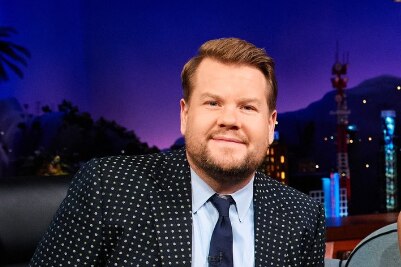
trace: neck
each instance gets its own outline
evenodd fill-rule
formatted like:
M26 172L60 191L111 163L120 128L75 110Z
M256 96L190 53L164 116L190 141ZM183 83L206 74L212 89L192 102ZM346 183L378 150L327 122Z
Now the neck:
M206 171L189 162L190 165L194 172L207 184L213 189L216 193L225 195L232 194L236 192L244 187L251 181L253 176L254 176L255 172L251 174L244 177L232 177L228 176L222 177L221 176L217 177L211 175Z

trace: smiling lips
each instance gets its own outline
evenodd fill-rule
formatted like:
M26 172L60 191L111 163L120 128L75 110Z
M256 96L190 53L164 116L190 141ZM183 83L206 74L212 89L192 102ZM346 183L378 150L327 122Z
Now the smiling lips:
M241 144L245 144L245 142L241 139L237 137L223 136L213 136L211 139L215 141L222 142L232 143Z

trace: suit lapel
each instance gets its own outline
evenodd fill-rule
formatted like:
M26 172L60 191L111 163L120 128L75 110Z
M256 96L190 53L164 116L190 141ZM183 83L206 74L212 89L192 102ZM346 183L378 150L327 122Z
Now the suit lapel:
M255 266L264 266L268 265L281 266L288 266L288 243L280 242L282 236L291 236L291 231L289 226L290 222L286 225L283 225L282 221L288 221L288 218L280 207L285 203L281 203L277 192L275 191L275 187L269 179L258 172L255 177L254 186L254 196L255 250Z
M165 160L160 160L155 173L155 181L159 186L159 190L155 191L149 192L149 196L152 207L155 229L159 247L162 266L191 266L192 246L192 209L191 204L192 200L191 187L190 169L185 157L185 149L175 153L167 154ZM288 248L292 242L284 243L278 241L280 236L287 236L289 241L293 235L291 231L291 225L293 223L288 220L289 216L280 208L286 203L281 203L278 194L275 189L276 187L271 180L258 172L255 177L254 186L255 259L255 266L263 266L267 265L284 266L291 264L288 255ZM283 225L282 221L289 221L287 225Z
M183 150L177 153L166 154L166 158L157 168L157 173L158 177L154 177L161 187L158 191L150 192L149 195L152 207L157 238L159 246L162 266L191 266L192 244L192 227L190 170L185 155L185 151Z

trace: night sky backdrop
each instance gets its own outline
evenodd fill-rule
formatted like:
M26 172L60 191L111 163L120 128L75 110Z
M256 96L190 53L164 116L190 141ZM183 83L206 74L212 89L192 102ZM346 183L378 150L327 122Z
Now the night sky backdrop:
M9 82L0 85L0 98L15 97L23 104L29 104L29 111L37 114L39 105L49 105L55 109L63 99L70 100L83 111L88 111L96 118L100 116L115 120L120 124L136 132L142 141L163 148L169 147L179 136L179 101L181 97L180 74L183 65L205 40L222 37L240 37L266 49L276 62L279 87L278 112L284 112L300 109L321 98L331 89L330 78L331 67L334 62L337 40L340 47L340 57L344 51L349 53L349 87L355 86L364 80L385 74L401 77L401 4L388 0L351 1L347 0L307 1L231 1L146 1L116 0L112 1L82 0L56 1L48 0L0 0L0 26L14 26L20 33L11 40L28 48L32 54L24 79L20 81L14 74Z

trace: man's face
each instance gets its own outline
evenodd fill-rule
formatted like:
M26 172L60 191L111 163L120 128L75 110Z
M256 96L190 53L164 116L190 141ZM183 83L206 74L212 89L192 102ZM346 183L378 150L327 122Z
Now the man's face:
M261 71L253 67L242 65L227 65L206 57L201 63L194 77L194 87L188 104L182 99L180 103L181 111L181 132L185 137L188 160L191 166L200 176L205 175L217 181L225 183L237 183L251 178L256 169L264 159L268 146L272 142L276 117L276 111L270 112L267 103L267 95L271 89Z

